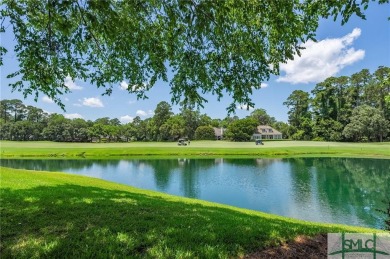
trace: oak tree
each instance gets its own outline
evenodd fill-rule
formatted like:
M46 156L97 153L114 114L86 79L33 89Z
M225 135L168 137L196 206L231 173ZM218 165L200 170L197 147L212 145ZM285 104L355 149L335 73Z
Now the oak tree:
M114 86L125 80L128 84L128 91L136 94L140 98L147 98L146 93L158 80L169 81L171 89L172 102L176 104L189 105L200 105L207 101L204 94L211 93L219 98L226 94L233 96L233 102L228 106L228 111L234 111L237 103L253 107L251 96L254 89L259 89L262 82L268 80L271 74L279 74L279 64L287 61L302 49L301 44L310 39L315 40L315 33L321 18L333 17L335 19L340 15L343 24L354 14L365 19L363 12L373 0L343 0L337 1L315 0L281 0L269 1L247 0L175 0L171 1L157 0L136 0L130 1L110 0L4 0L1 2L0 31L12 30L15 40L15 52L20 68L7 76L15 80L10 85L13 90L21 91L25 97L33 94L37 100L39 93L45 94L64 108L60 95L71 90L63 83L65 77L87 81L105 89L103 93L110 94ZM0 45L0 65L3 65L3 56L7 51L6 46ZM378 3L388 3L390 0L379 0Z

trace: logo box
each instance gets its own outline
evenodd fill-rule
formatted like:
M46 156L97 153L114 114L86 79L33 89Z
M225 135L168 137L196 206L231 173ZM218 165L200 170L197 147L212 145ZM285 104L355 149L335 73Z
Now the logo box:
M327 246L328 258L334 259L339 258L343 259L346 258L359 258L390 259L390 233L328 233L328 242Z

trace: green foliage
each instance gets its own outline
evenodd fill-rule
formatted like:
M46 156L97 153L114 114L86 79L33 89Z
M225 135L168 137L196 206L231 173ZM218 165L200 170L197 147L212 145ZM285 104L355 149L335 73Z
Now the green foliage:
M298 127L290 125L289 126L284 128L286 132L286 136L294 140L309 140L312 138L313 124L312 120L308 118L303 118L300 123L300 126Z
M273 123L272 126L274 128L280 132L282 133L283 139L288 139L290 137L289 132L289 128L292 127L288 124L284 122L276 121L278 122Z
M387 201L387 208L384 210L377 209L381 212L386 215L387 218L385 220L385 230L389 231L390 233L390 200ZM385 203L386 205L386 202L384 202Z
M294 91L284 103L289 109L289 124L278 122L263 109L256 109L246 119L251 119L258 124L267 124L282 132L284 137L296 140L303 140L318 139L328 141L383 141L389 139L390 109L389 95L390 89L390 68L381 66L372 75L366 68L350 77L345 76L328 78L323 82L318 83L312 92L313 96L311 99L308 93L298 90ZM139 116L127 125L122 125L117 118L111 119L107 117L100 118L93 122L81 119L71 120L57 114L48 115L41 109L31 106L26 106L19 100L0 100L0 139L9 140L44 140L74 142L87 142L96 139L106 138L108 142L136 140L141 141L160 141L174 140L180 137L187 137L193 140L196 129L200 126L210 126L228 128L226 137L236 141L248 141L254 132L251 128L244 125L237 116L220 119L212 119L206 115L190 109L182 109L180 114L174 115L171 106L166 102L160 102L156 107L153 117L142 120ZM369 118L364 122L358 122L360 118L354 118L356 111L363 106L375 108L377 112L369 113ZM370 127L361 126L366 124Z
M211 126L200 126L196 129L195 134L195 139L200 140L215 140L216 138L214 130L215 129Z
M163 133L159 132L163 129L161 128L173 114L171 110L172 108L167 102L163 101L159 103L158 103L154 112L153 120L149 122L149 132L153 132L154 134L153 139L161 140L166 139L166 132ZM163 127L166 128L166 126ZM164 131L166 131L165 128Z
M342 135L343 125L340 123L336 121L329 119L319 119L315 124L313 127L313 135L318 138L322 138L326 140L327 141L339 141L342 139Z
M385 98L385 101L389 107L390 105L390 92Z
M161 139L164 140L176 140L183 136L185 132L185 122L183 118L179 115L175 115L171 117L159 128Z
M202 114L201 115L199 111L194 111L190 109L182 109L180 116L184 119L185 123L185 130L183 135L189 138L189 139L193 139L197 137L195 137L195 133L196 129L200 126L207 126L212 124L212 119L206 114Z
M249 117L247 118L241 119L234 121L228 126L226 134L227 138L228 138L233 141L249 141L254 133L257 126L258 126L258 122L253 118Z
M379 110L383 111L385 118L390 121L390 106L388 102L387 103L386 98L388 99L390 95L390 67L387 67L381 66L374 72L373 76L373 80L371 92L371 99L374 107L379 109Z
M0 103L0 118L2 118L5 122L10 121L16 122L24 119L27 111L25 106L24 105L21 100L15 99L11 99L13 100L1 100Z
M59 96L70 91L64 84L64 78L68 76L90 82L105 89L105 94L111 94L113 86L126 79L129 83L128 91L136 94L140 98L146 98L145 92L155 85L158 80L168 81L167 65L172 72L170 82L172 102L186 106L199 105L206 101L202 94L211 93L221 98L224 92L233 97L233 103L227 108L230 112L234 111L237 103L253 106L250 96L254 89L259 89L262 82L268 80L271 74L279 74L279 64L291 59L302 48L300 44L314 38L320 18L341 15L343 24L354 14L364 19L363 9L368 7L368 0L360 3L356 1L284 1L280 2L239 0L233 1L113 1L47 1L27 0L23 1L3 0L0 19L8 21L9 25L1 24L0 31L12 30L16 40L15 52L19 62L19 70L7 76L15 79L10 88L23 92L24 96L34 95L37 100L39 93L44 93L64 108ZM8 51L0 45L0 65L3 65L3 55ZM378 3L388 2L382 0Z
M181 114L181 115L184 120L185 126L184 131L184 135L188 137L190 139L194 139L194 136L196 128L199 126L200 120L200 115L199 111L194 111L190 109L182 109Z
M311 114L309 110L310 104L310 100L309 93L305 92L301 90L294 90L292 93L283 104L286 105L289 110L288 112L290 125L299 128L301 128L302 124L304 124L303 120L307 119L311 119Z
M294 140L304 140L305 134L306 133L302 130L297 130L292 136L291 134L291 139Z
M331 77L317 84L312 92L313 97L309 99L309 94L300 90L294 91L284 103L289 109L289 119L290 127L287 134L293 139L297 140L314 138L329 141L352 141L363 140L363 138L367 141L383 141L387 135L386 127L382 125L390 122L390 106L386 100L390 90L390 68L381 66L372 74L366 69L354 74L350 77L343 76L339 77ZM351 124L353 113L362 106L367 106L378 109L383 115L384 121L378 121L380 126L375 131L380 133L374 136L356 132L359 136L355 135L354 128L358 128L362 130L363 126L359 127ZM365 125L361 121L359 125Z
M351 122L345 127L343 131L343 135L347 138L356 141L362 141L364 137L368 140L377 140L382 141L387 135L390 131L390 125L389 121L385 119L383 112L378 109L371 107L367 105L364 105L359 107L354 110L351 118Z
M225 128L233 122L238 120L237 116L231 117L227 117L223 120L217 119L212 120L208 115L188 109L182 109L181 113L175 115L172 111L172 107L165 101L158 103L154 112L154 116L143 120L138 116L131 122L123 126L117 118L112 119L108 117L99 118L94 121L86 121L80 118L74 119L68 119L59 114L53 114L49 115L39 108L31 106L26 106L19 100L0 100L0 139L9 140L47 140L61 142L118 142L134 140L137 141L171 141L183 137L194 139L196 129L200 126L209 126L213 124L219 127L225 124ZM271 121L275 121L275 119L266 114L265 110L259 109L265 112L262 114ZM207 139L215 139L208 134Z
M257 121L258 125L273 125L276 121L277 120L266 113L268 112L264 109L255 109L255 110L251 112L250 117L251 117Z

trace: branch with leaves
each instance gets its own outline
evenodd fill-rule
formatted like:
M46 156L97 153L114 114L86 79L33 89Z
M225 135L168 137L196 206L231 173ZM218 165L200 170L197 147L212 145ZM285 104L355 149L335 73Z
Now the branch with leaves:
M105 93L110 94L114 85L125 80L132 86L140 86L147 85L149 87L129 87L129 92L137 94L137 98L147 98L146 93L158 80L169 81L171 89L172 103L179 104L188 107L206 102L205 94L210 93L222 98L225 94L233 96L233 103L227 107L229 112L234 111L237 103L253 108L251 96L254 89L259 89L262 82L267 81L272 74L277 75L279 71L279 64L287 61L300 51L302 43L310 39L314 40L319 19L341 15L343 24L354 14L364 19L364 11L373 1L368 0L316 1L312 0L272 1L237 0L233 1L191 0L158 1L152 0L121 1L107 0L80 0L56 1L26 0L22 1L2 0L0 31L12 30L16 40L15 51L19 64L19 70L9 74L14 80L10 85L13 91L21 91L24 96L46 94L64 109L60 95L70 91L64 84L64 78L68 76L89 82L105 89ZM0 46L0 65L3 65L3 57L7 51L5 46ZM380 4L388 3L388 0L378 0ZM11 26L4 26L4 21Z

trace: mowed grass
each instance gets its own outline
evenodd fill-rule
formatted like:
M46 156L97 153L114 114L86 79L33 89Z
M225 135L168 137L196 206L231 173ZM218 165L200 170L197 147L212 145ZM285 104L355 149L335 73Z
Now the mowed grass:
M390 142L382 143L351 143L329 142L299 141L266 141L264 145L257 145L253 142L204 141L191 141L190 146L178 146L176 142L142 142L120 143L68 143L46 142L22 142L0 141L1 158L93 158L138 157L167 157L171 156L182 157L225 157L229 156L240 157L259 157L326 156L359 157L375 157L390 158Z
M340 232L378 232L379 230L338 225L306 222L258 212L197 200L173 196L155 192L142 190L97 179L62 173L52 173L4 168L0 167L1 215L0 253L2 258L150 258L217 258L240 257L292 239L299 235L313 236L319 233Z

